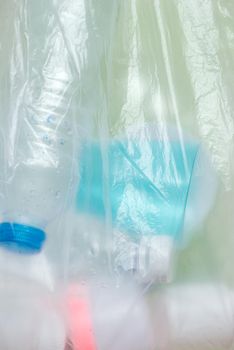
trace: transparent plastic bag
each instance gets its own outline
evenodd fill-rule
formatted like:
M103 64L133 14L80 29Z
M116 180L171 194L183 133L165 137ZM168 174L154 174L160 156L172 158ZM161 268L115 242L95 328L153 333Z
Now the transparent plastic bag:
M234 78L234 6L231 1L153 0L98 0L41 0L0 0L0 263L0 348L9 349L102 350L233 349L233 209L233 103L232 94Z

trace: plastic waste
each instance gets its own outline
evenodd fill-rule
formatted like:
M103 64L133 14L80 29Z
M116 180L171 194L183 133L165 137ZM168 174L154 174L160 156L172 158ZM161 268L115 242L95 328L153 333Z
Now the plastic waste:
M67 312L67 323L69 344L71 349L76 350L106 350L111 348L113 350L148 350L152 348L152 340L151 327L147 307L142 296L138 294L139 290L129 283L118 287L114 283L107 279L100 278L95 280L71 285L65 299L65 304Z
M128 283L120 287L100 280L94 284L72 285L67 296L67 311L70 347L75 350L94 350L98 349L105 350L110 348L114 350L151 350L188 349L191 345L195 349L212 349L216 348L229 349L233 343L234 315L234 295L232 291L223 285L209 283L205 284L188 284L169 287L162 293L153 293L148 297L143 295L141 290Z
M234 6L231 0L206 1L180 0L127 1L93 0L0 0L0 194L0 253L0 349L36 350L74 348L86 350L132 350L225 350L233 348L233 211L233 110ZM76 213L65 213L72 189L73 172L83 168L78 192ZM154 286L156 294L147 295L148 284L170 280L174 252L183 249L172 286ZM123 287L104 281L85 282L80 277L98 276L99 270L106 270L115 278L124 275L127 280ZM89 137L81 150L81 162L77 165L78 155L74 152L73 135L77 125ZM61 299L56 300L62 286L68 284L74 281L62 303L67 305L66 317L60 314ZM213 211L209 217L217 186L209 158L222 181ZM215 276L224 283L196 283L177 285L178 281L206 281ZM139 283L147 283L144 289L129 285L133 275ZM63 216L72 214L74 219L65 223L69 229L63 229ZM55 281L50 269L55 266L57 262ZM55 222L50 235L47 227ZM75 140L80 143L80 135L75 133ZM47 234L49 243L42 249ZM116 7L112 22L112 5ZM86 169L87 157L92 160Z
M66 206L71 183L74 179L72 158L74 147L73 140L72 113L71 106L74 80L65 41L58 30L58 24L54 16L52 21L48 20L53 12L53 6L44 4L33 4L27 3L27 10L29 14L27 25L28 35L27 80L23 92L18 101L19 105L15 113L14 126L8 124L7 115L4 121L7 131L9 127L9 135L4 144L4 157L1 161L5 171L5 179L3 193L3 200L2 223L0 227L0 243L22 250L40 251L46 238L45 229L48 223L62 212ZM9 115L9 121L13 116ZM68 8L68 12L72 10Z
M198 350L203 349L230 349L233 345L234 315L234 295L233 291L223 284L213 283L190 283L192 284L176 285L166 289L161 295L153 297L150 304L153 317L153 323L155 327L155 331L158 335L156 348L161 349L187 349L191 347Z
M114 138L108 142L106 146L94 141L83 144L80 160L80 183L77 196L77 209L79 213L90 214L90 220L96 217L103 221L110 220L113 231L112 251L115 269L119 269L133 273L138 281L145 281L154 280L163 282L170 280L172 259L175 246L181 246L186 244L188 236L201 224L212 206L216 190L216 182L215 175L205 151L198 141L184 134L181 140L172 128L161 133L155 124L140 126L138 130L130 130L126 139Z
M1 349L14 350L16 349L21 350L64 350L66 339L66 329L58 297L56 296L56 292L52 292L45 283L46 275L51 277L50 273L46 272L47 264L41 264L42 260L39 258L40 254L33 255L17 254L2 248L0 254L1 259L0 276L0 345ZM27 257L33 259L37 259L37 263L28 261ZM44 276L44 280L41 280L41 276Z

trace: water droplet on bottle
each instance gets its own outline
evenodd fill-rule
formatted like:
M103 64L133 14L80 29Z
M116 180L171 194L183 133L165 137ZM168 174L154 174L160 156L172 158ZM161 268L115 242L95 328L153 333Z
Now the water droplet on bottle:
M51 140L47 134L45 135L43 135L43 142L44 142L48 145L52 144L51 143Z
M59 145L64 145L65 144L65 140L64 139L60 139L59 143L61 144Z
M55 117L51 115L50 114L47 118L47 123L51 124L55 122Z

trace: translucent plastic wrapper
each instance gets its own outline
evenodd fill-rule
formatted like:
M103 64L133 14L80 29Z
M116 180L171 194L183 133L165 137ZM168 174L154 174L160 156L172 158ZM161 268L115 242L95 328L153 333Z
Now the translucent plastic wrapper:
M234 86L234 6L231 1L153 0L60 0L0 0L0 349L49 350L117 350L232 349L234 329L233 223L233 102L232 93Z

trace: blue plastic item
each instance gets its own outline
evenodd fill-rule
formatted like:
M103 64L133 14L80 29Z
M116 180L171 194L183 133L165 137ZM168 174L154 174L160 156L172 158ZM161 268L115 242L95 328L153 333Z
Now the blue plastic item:
M157 141L130 141L122 142L117 140L109 143L105 149L101 148L100 144L94 142L86 143L83 147L80 159L80 170L81 176L79 188L77 195L77 207L79 211L91 214L104 219L109 215L115 228L128 235L136 241L144 235L167 235L178 240L182 231L187 198L196 157L199 147L197 143L191 141L183 145L177 140L169 142Z
M33 227L25 225L14 223L10 223L7 222L0 224L0 244L8 248L8 249L20 251L26 253L31 253L35 252L35 253L40 251L46 238L45 232L43 230Z

